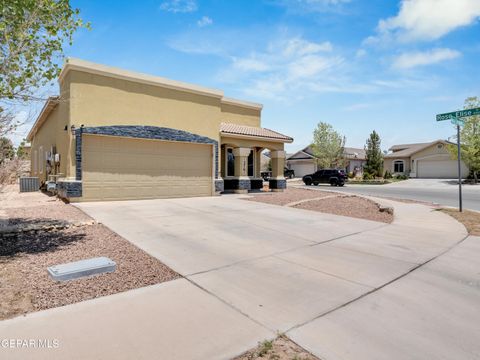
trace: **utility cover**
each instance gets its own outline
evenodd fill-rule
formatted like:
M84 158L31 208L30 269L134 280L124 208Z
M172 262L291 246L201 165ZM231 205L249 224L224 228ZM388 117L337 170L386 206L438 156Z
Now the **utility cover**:
M98 274L114 272L116 268L116 263L107 257L98 257L69 263L56 265L47 268L48 272L53 279L57 281L65 281Z

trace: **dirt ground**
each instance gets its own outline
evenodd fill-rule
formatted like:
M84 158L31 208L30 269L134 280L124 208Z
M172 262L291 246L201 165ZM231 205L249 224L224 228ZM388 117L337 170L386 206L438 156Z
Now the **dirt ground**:
M320 360L293 342L285 336L282 335L272 341L265 341L261 343L255 348L235 358L234 360L258 360L262 359L271 360Z
M293 202L316 197L324 197L333 195L329 192L309 190L294 188L288 188L283 192L270 192L254 194L252 197L246 200L261 202L278 205L286 205Z
M468 210L464 210L460 213L457 209L440 209L444 212L453 217L464 225L470 235L480 236L480 213Z
M378 204L370 200L361 197L331 192L292 188L288 188L283 192L276 192L252 195L248 200L298 208L351 217L387 223L393 222L393 215L387 212L381 212ZM319 197L323 199L315 199Z
M3 221L20 228L26 224L53 221L90 221L90 225L75 226L62 230L20 232L13 234L0 233L0 320L35 311L56 307L159 283L177 278L179 275L156 259L102 225L94 223L91 218L77 208L37 192L23 195L10 202L1 199L12 195L0 194L0 211L3 211ZM117 269L113 273L93 276L81 279L59 282L52 280L46 271L49 266L105 255L117 263ZM29 196L34 206L28 208Z

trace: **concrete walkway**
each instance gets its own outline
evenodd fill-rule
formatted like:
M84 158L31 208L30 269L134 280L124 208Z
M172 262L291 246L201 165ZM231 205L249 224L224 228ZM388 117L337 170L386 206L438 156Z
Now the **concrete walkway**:
M323 359L426 359L435 358L474 359L480 352L479 271L480 246L478 237L465 240L466 230L452 218L422 205L380 201L395 208L395 222L390 225L240 200L232 195L212 198L90 203L78 205L94 217L184 275L183 279L0 322L0 338L56 338L60 340L60 348L42 351L29 349L6 350L9 358L24 358L27 353L37 358L142 359L228 359L245 351L266 338L274 337L276 331L286 332L299 344Z

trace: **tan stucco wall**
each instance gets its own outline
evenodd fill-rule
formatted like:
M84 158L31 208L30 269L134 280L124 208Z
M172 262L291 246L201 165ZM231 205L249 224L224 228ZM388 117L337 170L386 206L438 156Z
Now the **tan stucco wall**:
M250 126L260 126L261 110L248 107L222 103L220 96L212 96L184 91L100 75L72 69L65 74L60 85L60 90L63 100L49 116L34 136L32 142L32 154L41 145L48 151L52 145L56 145L57 152L61 154L61 165L60 172L71 178L75 178L75 140L70 131L71 125L79 126L140 125L148 125L172 128L186 131L208 137L222 143L219 132L221 122L229 122ZM261 146L254 140L235 140L236 146ZM282 150L283 144L265 142L265 147ZM64 131L64 126L68 126L68 131Z
M396 158L388 158L384 159L384 167L383 171L387 171L387 170L392 173L393 173L393 162L396 160L404 160L404 174L408 175L410 173L411 165L411 161L409 157L400 157Z
M412 155L411 159L414 160L427 157L434 157L437 155L442 155L443 158L448 159L453 159L451 155L448 151L447 149L447 145L443 144L442 143L443 146L439 149L437 145L441 143L437 143L419 152Z
M33 176L38 176L42 182L43 181L47 180L46 173L46 164L45 151L51 151L52 146L56 148L56 152L60 155L60 166L57 172L66 175L69 158L68 148L69 134L64 129L66 125L68 126L68 101L60 101L58 105L52 110L45 122L39 129L32 140L31 147L31 171ZM38 170L40 170L40 166L42 166L42 172L38 171L34 173L34 162L36 161L38 165ZM39 162L39 157L38 155L42 146L41 165ZM32 158L37 154L37 159Z
M236 106L229 104L225 104L221 103L221 122L239 124L256 127L260 127L260 119L261 111L259 110Z

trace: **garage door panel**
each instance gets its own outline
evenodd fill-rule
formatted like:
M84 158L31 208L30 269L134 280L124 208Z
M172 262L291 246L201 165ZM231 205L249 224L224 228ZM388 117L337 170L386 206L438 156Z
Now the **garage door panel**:
M417 167L417 177L422 178L456 178L458 175L458 164L456 160L418 160ZM466 166L462 162L462 177L468 176L468 170Z
M169 142L165 141L86 135L83 140L82 159L83 196L84 200L109 200L132 199L164 198L194 196L207 196L212 195L212 146L208 144L182 143Z

